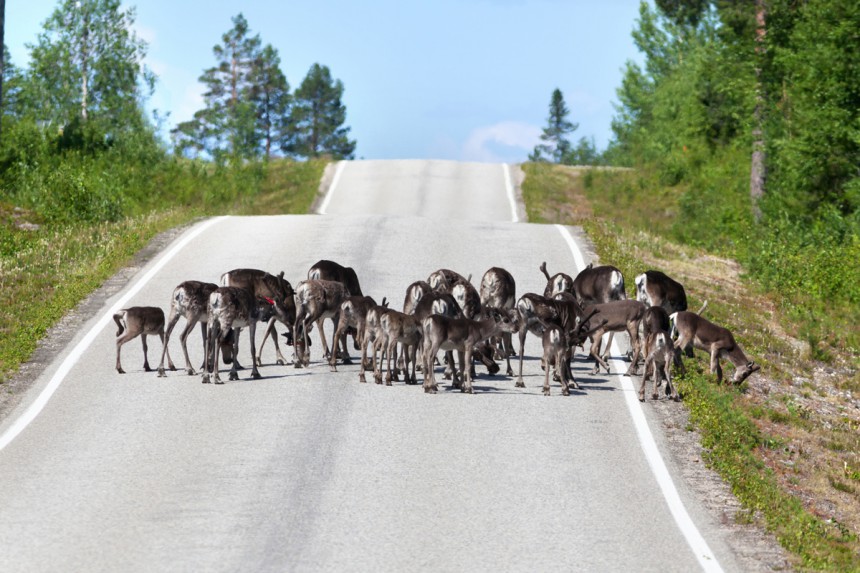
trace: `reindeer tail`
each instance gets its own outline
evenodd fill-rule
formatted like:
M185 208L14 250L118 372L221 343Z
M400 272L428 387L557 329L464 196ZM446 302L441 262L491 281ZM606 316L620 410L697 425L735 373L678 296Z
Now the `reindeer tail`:
M113 315L113 318L118 327L116 334L117 337L119 337L123 334L126 329L125 318L125 310L122 310Z

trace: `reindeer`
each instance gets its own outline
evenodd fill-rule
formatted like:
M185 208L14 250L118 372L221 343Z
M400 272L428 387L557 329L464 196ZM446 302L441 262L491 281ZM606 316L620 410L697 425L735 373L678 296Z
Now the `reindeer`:
M454 271L447 269L439 269L429 275L426 282L430 285L433 291L441 293L449 293L456 282L461 281L470 282L471 274L468 278Z
M639 325L645 311L645 305L639 301L633 300L617 300L606 303L591 305L588 310L594 312L594 319L599 324L590 336L592 342L589 354L596 360L593 375L597 373L602 365L609 373L609 366L604 357L600 356L600 342L603 335L608 332L628 332L633 349L631 363L625 375L629 376L635 374L641 348L638 335ZM607 353L609 344L607 342Z
M357 275L354 269L350 267L345 267L333 261L327 260L320 260L309 269L307 278L311 280L325 280L338 282L342 284L348 292L350 296L359 296L363 295ZM318 319L316 323L322 342L326 358L330 355L326 344L323 327L323 319ZM348 354L345 338L342 342L342 350L348 361ZM337 319L331 316L333 323L333 328L337 328ZM333 343L332 352L337 353L338 347ZM354 330L353 332L353 343L357 344Z
M586 316L582 308L569 293L559 293L556 298L549 298L533 293L525 293L517 302L516 309L520 317L519 340L520 344L519 373L515 386L524 388L525 384L522 375L525 339L528 332L543 338L545 330L547 324L554 324L561 327L566 334L567 340L571 347L581 343L582 333L589 323L590 316Z
M562 292L568 292L574 295L573 285L574 281L570 276L564 273L560 273L550 276L547 270L546 262L545 261L540 264L540 269L547 279L547 284L544 291L544 297L551 298L556 294Z
M453 296L449 293L442 293L434 291L424 296L416 305L414 310L414 314L422 323L425 318L434 314L438 314L454 318L463 318L463 313L459 305ZM451 379L454 366L453 352L446 352L446 367L444 375L444 379ZM423 365L427 358L423 354L423 346L418 350L421 358L419 366L423 371ZM437 363L435 353L431 360Z
M543 325L544 329L542 337L543 354L542 359L545 371L545 377L543 391L544 396L550 396L550 366L554 364L562 389L562 395L570 396L570 386L576 389L580 389L579 385L575 380L570 368L571 346L567 332L560 325L549 323Z
M223 354L225 362L233 363L229 375L230 380L238 380L238 357L239 344L238 329L246 326L249 330L250 345L252 360L251 379L261 378L255 357L255 335L257 322L266 322L274 315L275 300L256 296L249 289L237 287L220 287L210 294L208 306L208 334L205 346L205 364L202 382L209 383L222 384L219 374L218 358L219 350ZM228 346L227 342L232 342L232 347Z
M116 335L116 369L119 374L125 373L121 365L120 357L121 347L127 342L141 335L144 355L144 370L148 372L152 371L148 362L148 348L146 340L147 335L158 335L166 351L166 345L164 335L164 329L165 319L163 310L157 307L145 306L138 306L120 310L112 317L118 327Z
M440 315L431 315L425 318L422 323L424 338L424 389L426 393L435 393L439 390L435 380L433 358L438 350L457 351L460 358L460 372L462 380L457 376L457 371L453 373L454 386L466 393L473 393L472 377L467 366L471 361L474 346L480 342L503 332L515 332L519 327L519 317L515 310L501 311L497 309L487 309L480 320L472 320L464 318L451 318Z
M719 361L721 357L727 358L736 367L732 380L735 384L739 384L762 367L748 359L728 329L716 325L697 314L687 311L672 313L674 348L679 349L691 344L696 348L710 352L710 373L716 374L718 384L722 382L722 371Z
M606 265L594 267L591 262L586 268L581 271L573 281L572 290L579 303L584 306L591 304L601 304L616 300L627 300L623 275L617 267Z
M414 314L418 302L428 293L432 292L432 288L428 282L424 281L415 281L407 287L406 293L403 306L403 312L407 314Z
M396 355L396 348L399 343L402 347L402 354L404 358L404 375L406 384L417 384L417 378L415 373L417 350L422 338L422 329L421 324L416 316L400 312L389 308L380 314L380 327L382 335L380 339L386 348L387 366L387 372L385 382L388 386L392 385L392 380L397 380L397 373L392 371L392 360ZM377 382L381 382L381 371L376 378ZM411 373L409 368L410 362L412 366Z
M638 299L648 306L656 306L664 308L668 314L687 310L687 300L683 285L669 277L661 271L648 270L634 278Z
M359 380L362 383L366 383L366 379L365 372L369 362L374 375L375 380L378 384L382 384L381 373L381 367L377 371L377 354L384 342L384 335L382 330L381 319L382 314L386 311L386 308L381 306L374 306L367 309L364 325L364 330L361 336L362 355L360 363ZM368 359L367 354L367 350L370 343L372 350L372 358Z
M480 301L481 307L488 307L507 310L514 308L516 300L516 283L510 272L500 267L492 267L485 272L480 283ZM512 342L512 337L510 333L503 333L497 350L499 358L504 358L507 363L507 376L513 376L513 371L510 364L510 356L515 355Z
M364 339L366 318L369 309L378 306L375 300L368 296L349 296L341 305L338 323L333 338L332 347L337 348L340 340L350 331L354 332L355 350L361 350L366 345ZM330 353L329 360L331 372L336 372L337 353ZM342 360L344 364L351 364L351 360L348 354L344 354ZM387 309L388 303L387 298L383 298L381 306Z
M223 274L220 279L221 286L239 287L248 289L255 297L263 297L273 300L273 314L269 320L258 353L253 358L258 365L262 364L261 357L262 349L267 339L271 334L276 350L276 363L280 365L286 364L286 360L282 354L278 342L275 326L275 320L279 321L286 325L288 332L286 336L288 343L293 337L292 330L296 312L293 287L284 277L284 272L274 275L262 270L241 268L229 271Z
M666 382L666 393L673 401L679 401L680 398L672 383L671 376L671 366L677 355L669 332L665 330L657 330L649 333L645 339L644 344L645 366L639 390L639 400L644 402L645 385L650 375L653 385L652 399L657 400L658 396L657 389L662 375Z
M189 376L198 374L191 365L187 348L187 337L199 321L203 345L205 346L207 334L208 306L209 297L219 286L213 283L190 280L180 283L173 291L161 358L158 370L158 377L165 377L164 360L167 355L169 370L176 370L167 350L170 337L180 317L185 317L186 324L180 335L180 341L186 364L186 372Z
M297 287L295 296L297 312L294 326L296 355L295 367L299 368L309 366L309 332L312 324L326 318L332 318L338 324L341 304L351 295L342 283L334 281L309 279L300 283ZM329 348L324 333L320 331L325 359L330 357ZM334 346L331 353L336 354L338 350ZM345 344L343 350L347 354Z

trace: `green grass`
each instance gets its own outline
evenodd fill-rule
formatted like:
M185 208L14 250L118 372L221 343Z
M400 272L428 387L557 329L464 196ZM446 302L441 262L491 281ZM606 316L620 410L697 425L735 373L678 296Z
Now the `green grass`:
M253 173L239 173L236 180L210 186L209 176L184 176L176 172L162 174L163 196L167 207L124 218L116 222L58 224L44 223L36 213L15 210L12 204L0 204L0 341L0 383L28 360L47 331L82 300L129 262L158 233L189 223L202 216L226 214L246 214L307 213L316 195L326 162L321 160L303 162L275 161ZM23 221L41 223L37 230L22 229L15 223ZM169 197L179 198L170 204Z
M783 489L777 476L763 461L763 451L784 452L788 447L788 438L763 433L756 421L782 425L789 437L793 431L815 432L809 411L792 397L776 398L763 405L745 398L748 381L741 387L715 385L704 360L688 361L688 375L676 378L685 408L689 409L691 421L702 437L706 462L721 475L748 512L749 520L764 524L795 557L801 569L835 571L860 571L860 544L856 535L835 519L823 519L807 510L798 498ZM594 176L571 176L569 168L526 164L523 193L530 221L583 225L602 263L616 265L627 278L652 267L654 261L687 269L696 258L710 255L705 251L694 251L672 241L673 214L671 190L656 196L636 184L637 178L624 171L602 171ZM713 277L704 277L711 291L720 295L718 301L712 300L708 311L710 320L730 327L749 355L755 356L766 371L777 377L792 378L784 363L768 361L768 355L791 355L784 342L768 335L761 327L761 311L752 303L765 292L747 279L739 297ZM845 417L844 426L822 430L830 439L830 451L848 448L859 453L856 423ZM827 464L812 464L835 491L853 495L856 471L846 461L845 470L835 477ZM589 204L578 211L596 215L577 217L559 206L564 201ZM688 287L688 297L693 308L702 303ZM781 313L773 318L790 325L791 319ZM800 482L790 476L789 483ZM627 293L633 295L631 284Z

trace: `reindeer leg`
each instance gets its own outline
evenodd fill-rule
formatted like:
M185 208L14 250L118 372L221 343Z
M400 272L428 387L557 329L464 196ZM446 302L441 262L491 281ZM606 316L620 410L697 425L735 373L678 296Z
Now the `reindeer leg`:
M161 358L158 369L158 377L165 377L164 360L166 354L168 359L168 367L174 372L176 368L169 356L167 351L169 338L179 318L179 314L174 311L173 307L172 307L164 338Z
M712 345L711 349L710 366L710 371L712 374L716 374L718 384L722 383L722 370L719 363L719 350L716 346Z
M525 388L524 380L522 376L524 353L524 346L527 330L524 324L519 332L520 351L519 358L519 373L518 378L514 387Z
M433 356L435 356L435 350L433 347L432 341L426 337L423 350L424 367L423 373L424 377L423 387L425 392L435 394L438 390L438 386L435 380L435 374L433 364Z
M463 381L461 387L461 391L465 393L473 394L472 381L473 383L472 371L474 368L472 364L472 345L466 343L463 351L458 351L458 356L462 365L461 372L463 376Z

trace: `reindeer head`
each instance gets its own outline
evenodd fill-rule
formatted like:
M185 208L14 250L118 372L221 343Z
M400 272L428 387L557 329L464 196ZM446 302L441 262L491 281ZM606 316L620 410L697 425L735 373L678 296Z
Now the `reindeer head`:
M748 362L746 365L736 368L732 380L736 384L741 384L747 378L752 374L762 368L754 362Z

